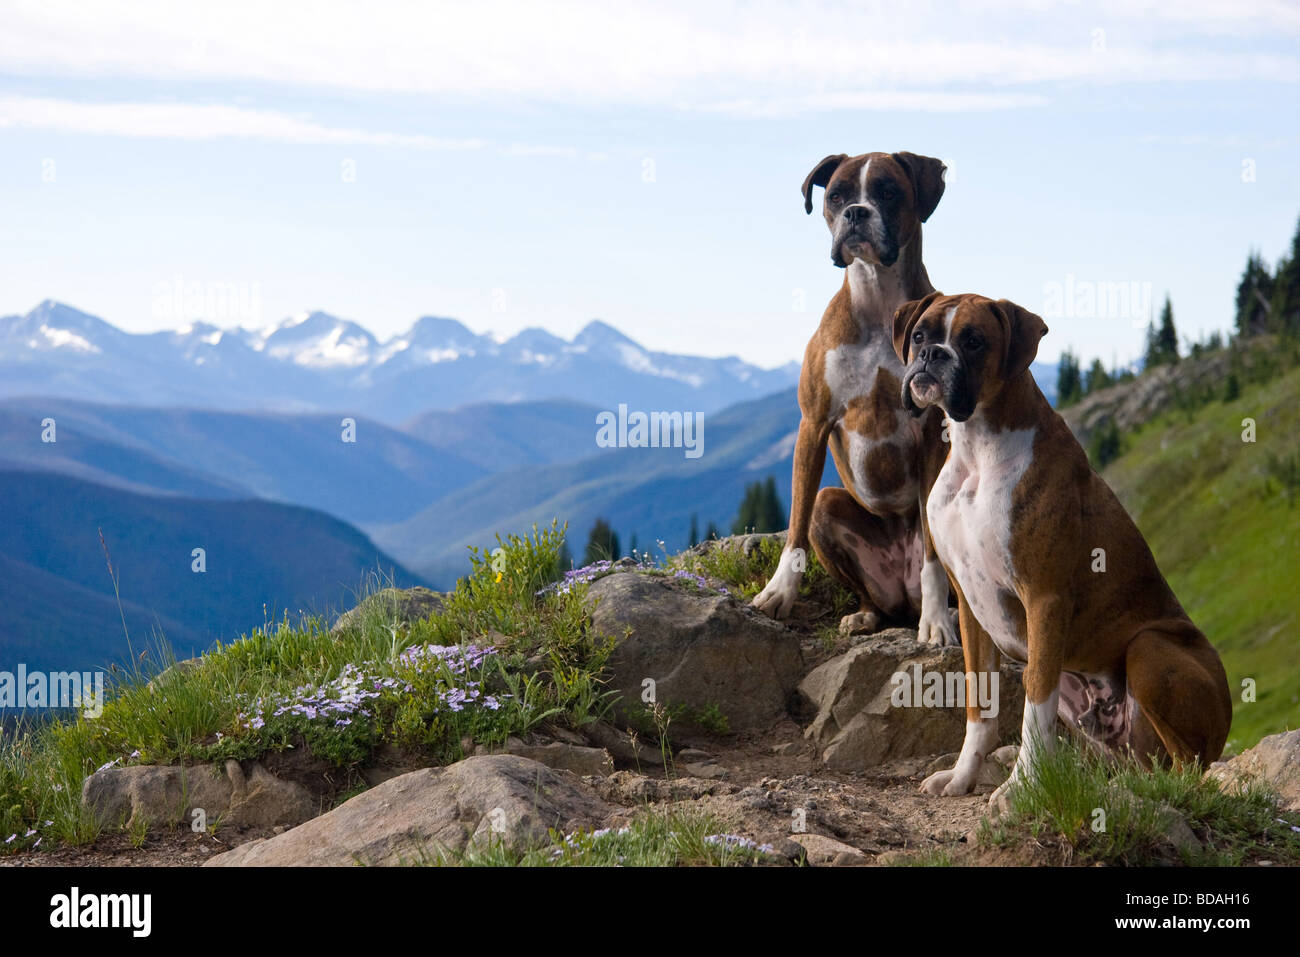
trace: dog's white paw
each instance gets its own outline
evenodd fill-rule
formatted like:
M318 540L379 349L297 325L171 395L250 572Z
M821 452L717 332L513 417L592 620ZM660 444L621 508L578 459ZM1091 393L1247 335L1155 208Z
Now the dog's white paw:
M780 620L788 617L798 596L799 585L802 577L803 550L797 548L785 550L781 557L776 570L763 590L752 600L751 605L770 617Z
M1013 773L1010 778L994 790L989 799L989 807L994 816L998 816L1008 813L1010 809L1010 796L1013 789L1019 785L1018 777Z
M936 611L923 608L918 628L918 639L923 644L937 647L960 646L960 633L955 610L944 607Z
M798 594L798 581L782 581L776 577L752 600L751 604L766 615L775 619L783 619L788 617Z
M959 776L955 768L933 773L922 782L919 790L923 793L941 796L958 796L969 794L974 788L976 782L974 776L964 775Z

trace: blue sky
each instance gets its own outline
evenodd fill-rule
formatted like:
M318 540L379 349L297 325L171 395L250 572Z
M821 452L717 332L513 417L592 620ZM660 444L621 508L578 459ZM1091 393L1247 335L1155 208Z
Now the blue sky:
M308 308L356 320L384 339L426 314L458 317L474 330L508 334L533 325L567 336L600 317L652 348L709 355L735 354L767 366L797 358L843 274L831 264L825 224L802 213L799 183L827 153L904 150L941 157L951 166L949 190L925 230L925 262L938 289L1011 298L1043 313L1051 330L1039 355L1050 360L1063 348L1122 362L1141 352L1144 295L1171 297L1184 336L1229 328L1235 283L1251 246L1272 262L1285 250L1300 214L1300 5L1277 2L1094 3L612 4L68 3L6 2L0 24L0 314L23 312L50 296L136 331L178 326L186 319L158 309L159 285L239 283L256 290L256 314L195 316L224 324L264 325ZM1138 297L1117 315L1079 315L1062 300L1121 283Z

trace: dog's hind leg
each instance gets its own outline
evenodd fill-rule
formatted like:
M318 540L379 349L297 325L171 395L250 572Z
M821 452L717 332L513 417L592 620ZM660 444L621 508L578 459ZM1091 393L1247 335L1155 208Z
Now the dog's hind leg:
M876 631L889 619L905 619L911 615L908 577L919 578L919 551L908 545L917 532L905 518L879 516L867 511L844 488L822 488L816 498L810 532L811 544L830 576L860 597L860 610L841 619L841 631L847 633ZM918 565L910 570L909 563Z
M1147 625L1129 644L1126 654L1126 674L1132 721L1128 746L1144 766L1171 761L1176 764L1199 760L1204 767L1221 757L1231 722L1231 697L1223 664L1213 646L1190 622L1173 619Z

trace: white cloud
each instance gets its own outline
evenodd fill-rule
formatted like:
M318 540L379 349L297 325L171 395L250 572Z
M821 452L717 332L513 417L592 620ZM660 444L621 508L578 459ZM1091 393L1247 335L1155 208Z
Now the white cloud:
M220 4L54 0L10 0L0 14L0 59L9 73L32 76L144 78L186 82L234 81L353 91L424 94L445 102L542 101L581 105L669 105L759 113L817 108L821 102L841 102L848 108L989 109L1027 105L1026 93L1004 88L1081 81L1109 83L1242 79L1300 83L1300 61L1288 51L1247 50L1218 43L1221 37L1251 35L1270 40L1300 32L1300 12L1283 0L1193 0L1176 4L1108 1L1064 6L1039 0L937 4L878 0L868 3L715 3L552 0L544 4L485 0L463 3L228 0ZM1105 53L1093 52L1095 29L1106 31ZM985 97L965 102L957 94Z
M396 146L420 149L481 149L485 142L474 139L443 139L422 135L396 134L327 127L281 112L224 106L175 103L90 103L38 97L0 96L0 128L15 127L56 131L160 139L203 140L230 137L310 144Z

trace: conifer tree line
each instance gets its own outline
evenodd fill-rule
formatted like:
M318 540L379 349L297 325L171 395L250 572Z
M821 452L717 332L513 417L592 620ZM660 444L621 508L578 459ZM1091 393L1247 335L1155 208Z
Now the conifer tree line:
M1235 337L1243 339L1267 334L1300 335L1300 226L1299 222L1289 248L1271 271L1259 252L1251 250L1236 290L1234 323ZM1062 353L1058 366L1057 408L1067 407L1094 391L1134 377L1131 370L1107 370L1098 358L1084 372L1077 354L1068 349ZM1148 325L1142 365L1144 369L1177 363L1180 358L1180 349L1171 300L1167 294L1158 319ZM1216 331L1206 341L1188 344L1187 354L1196 356L1225 347L1223 336Z
M751 483L747 486L731 529L732 534L782 531L786 526L786 512L778 494L774 477L770 476L765 480ZM587 565L604 560L614 560L637 553L637 536L632 532L628 553L623 552L619 536L605 517L598 517L591 528L583 557L583 564ZM705 540L722 538L722 534L713 521L708 522L702 539L700 534L698 514L691 514L688 541L690 548Z

